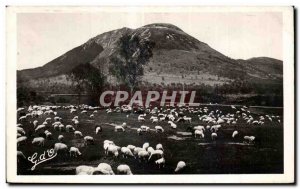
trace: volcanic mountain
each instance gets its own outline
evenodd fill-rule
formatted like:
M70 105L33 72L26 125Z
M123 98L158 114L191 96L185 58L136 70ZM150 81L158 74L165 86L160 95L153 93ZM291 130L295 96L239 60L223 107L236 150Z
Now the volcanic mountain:
M94 37L89 40L85 43L71 50L42 66L36 68L17 71L18 86L25 84L32 87L54 84L52 83L68 85L68 81L66 75L75 67L81 64L89 63L102 70L108 76L108 81L112 83L114 82L107 69L111 63L109 57L117 53L118 41L122 35L137 35L141 38L149 40L154 42L153 55L148 64L144 68L143 82L161 85L176 83L182 83L196 85L204 84L212 86L216 85L220 85L241 79L246 79L249 81L263 84L274 83L282 83L283 67L283 61L265 57L252 58L247 60L236 60L226 56L210 47L208 44L204 43L189 35L179 28L170 24L157 23L148 25L135 29L123 28L107 32Z

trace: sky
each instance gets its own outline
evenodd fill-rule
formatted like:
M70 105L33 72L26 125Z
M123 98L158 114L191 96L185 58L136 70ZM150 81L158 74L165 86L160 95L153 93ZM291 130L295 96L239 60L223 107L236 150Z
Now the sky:
M147 24L156 23L169 23L177 26L190 35L203 42L225 55L235 59L246 59L254 57L270 57L282 60L283 52L282 25L283 27L282 14L278 12L252 12L250 13L242 12L167 12L163 13L159 12L138 12L114 12L72 13L18 13L17 20L17 62L17 70L39 67L45 64L77 46L81 45L91 38L104 32L124 27L137 28Z

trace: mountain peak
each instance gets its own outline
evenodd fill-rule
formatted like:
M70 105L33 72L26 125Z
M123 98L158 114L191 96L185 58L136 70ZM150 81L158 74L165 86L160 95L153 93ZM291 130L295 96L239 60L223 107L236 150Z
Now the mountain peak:
M183 32L183 30L182 30L178 27L172 24L162 23L152 23L154 24L149 24L142 27L145 28L145 27L152 28L165 28L177 30Z

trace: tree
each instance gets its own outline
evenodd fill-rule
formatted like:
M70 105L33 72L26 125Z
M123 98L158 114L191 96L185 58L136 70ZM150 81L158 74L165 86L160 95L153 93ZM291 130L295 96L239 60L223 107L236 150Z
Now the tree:
M96 68L87 62L86 64L81 64L74 68L69 72L68 77L72 82L72 86L73 86L75 91L78 95L78 104L82 103L81 102L81 94L85 92L89 94L92 98L94 100L98 99L98 96L101 92L105 86L106 82L106 77Z
M144 73L143 67L147 64L149 60L152 56L152 49L155 44L147 39L141 38L136 35L132 35L126 34L119 39L117 52L113 54L114 55L109 58L112 63L109 68L110 73L116 77L118 81L125 84L130 90L131 96L134 89L135 89L140 81L141 77Z

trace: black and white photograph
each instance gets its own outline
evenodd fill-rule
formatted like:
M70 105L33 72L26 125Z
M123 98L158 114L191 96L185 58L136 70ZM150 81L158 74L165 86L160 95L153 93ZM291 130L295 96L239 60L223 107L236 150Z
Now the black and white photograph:
M7 114L6 138L7 156L7 181L14 183L218 183L294 183L294 12L293 7L111 7L29 7L7 6L7 13Z

